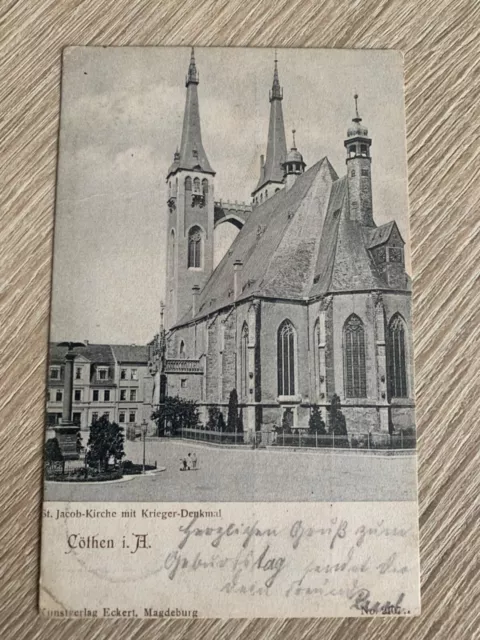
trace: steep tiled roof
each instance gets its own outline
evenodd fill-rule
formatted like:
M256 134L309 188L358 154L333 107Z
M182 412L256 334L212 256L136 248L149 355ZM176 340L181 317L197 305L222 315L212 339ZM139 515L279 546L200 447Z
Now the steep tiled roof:
M118 362L123 363L148 363L148 347L145 345L111 345L113 353Z
M386 242L389 238L393 229L396 224L393 220L390 222L375 228L374 229L370 228L364 230L364 234L366 239L366 245L369 249L382 244Z
M197 319L233 303L234 261L241 260L244 266L238 274L239 292L238 301L254 295L268 297L284 297L301 299L307 294L315 263L331 186L337 177L328 160L324 158L299 177L289 191L282 189L256 208L249 217L227 253L215 270L199 296ZM184 324L192 320L191 311L177 324Z
M397 223L392 222L373 229L366 229L361 223L351 219L348 203L348 185L346 177L339 179L328 160L324 158L299 177L290 190L283 189L255 208L200 294L195 318L188 312L176 326L187 324L228 306L234 302L234 263L241 260L243 267L238 273L238 301L254 297L301 300L336 292L387 289L391 288L375 263L369 249L388 240Z
M74 352L82 356L91 362L102 364L114 364L114 359L111 347L110 345L102 344L89 344L84 347L75 347ZM50 343L50 362L64 362L67 351L67 347L61 347L56 343Z

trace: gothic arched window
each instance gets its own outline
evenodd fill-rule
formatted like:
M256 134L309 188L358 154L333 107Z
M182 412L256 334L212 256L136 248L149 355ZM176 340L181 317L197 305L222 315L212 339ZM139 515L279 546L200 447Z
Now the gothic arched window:
M243 325L241 336L240 351L240 366L241 395L245 398L248 394L248 348L249 332L247 323L245 322Z
M187 176L185 180L185 190L187 191L191 191L192 189L192 180L190 176Z
M406 359L405 336L405 324L399 314L396 314L390 322L388 329L388 353L387 353L389 387L390 397L408 397L407 380Z
M364 326L360 318L353 313L344 324L344 375L345 393L346 397L351 397L355 398L366 397L366 374L365 351L365 335Z
M193 182L194 192L196 193L200 193L200 180L197 176L197 178L195 178Z
M201 229L197 226L195 226L190 229L188 237L188 268L201 268L201 264L202 258L201 254L202 248L202 234Z
M319 319L317 319L314 326L313 339L314 368L314 374L315 388L319 393L320 389L320 382L319 378L320 370L319 354L320 336L320 324Z
M169 249L168 260L169 261L168 270L169 276L172 277L174 273L175 259L175 248L176 244L175 239L175 232L172 228L170 235Z
M183 359L185 358L185 343L182 339L179 346L179 357Z
M284 320L278 329L277 340L277 360L278 382L278 392L279 396L291 396L295 395L295 331L292 323L288 320Z
M208 181L207 179L203 179L202 182L202 192L204 196L205 201L207 200L208 192Z

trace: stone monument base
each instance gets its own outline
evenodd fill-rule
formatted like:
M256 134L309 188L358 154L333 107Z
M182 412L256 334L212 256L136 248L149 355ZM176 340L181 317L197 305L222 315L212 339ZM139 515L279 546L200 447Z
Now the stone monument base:
M55 426L55 437L57 438L64 460L78 460L80 456L77 450L77 435L80 431L80 427L78 424L71 422L63 422L60 424Z

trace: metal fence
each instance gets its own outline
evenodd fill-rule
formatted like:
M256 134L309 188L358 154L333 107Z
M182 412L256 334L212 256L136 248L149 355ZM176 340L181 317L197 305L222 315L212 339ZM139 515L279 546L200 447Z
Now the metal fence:
M356 434L349 437L332 434L313 434L299 431L298 433L273 433L272 446L306 447L313 448L345 448L370 450L391 449L416 449L416 436L409 434L405 434L401 432L397 434L372 433L366 434Z
M182 438L200 441L203 441L221 444L245 445L243 432L222 432L207 430L182 428L180 435Z

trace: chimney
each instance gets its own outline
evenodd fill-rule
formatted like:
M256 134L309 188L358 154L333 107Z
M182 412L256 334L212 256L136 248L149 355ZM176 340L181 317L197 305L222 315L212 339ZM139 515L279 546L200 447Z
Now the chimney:
M197 310L197 298L200 292L200 286L195 284L192 288L192 317L195 317Z
M243 263L240 259L236 259L233 265L234 271L234 300L237 300L238 296L240 293L239 277L239 273L242 269L243 267Z

